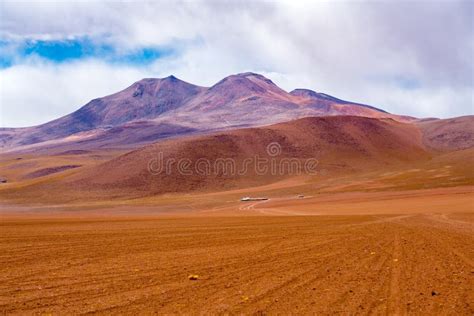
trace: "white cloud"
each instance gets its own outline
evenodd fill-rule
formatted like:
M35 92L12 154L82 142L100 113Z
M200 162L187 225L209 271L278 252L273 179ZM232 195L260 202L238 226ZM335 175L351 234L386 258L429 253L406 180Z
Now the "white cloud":
M399 114L445 117L473 113L473 62L474 44L472 26L474 5L471 1L403 2L297 2L223 2L219 1L179 2L160 1L115 3L91 2L67 3L15 3L1 2L0 7L0 37L19 40L24 38L53 39L86 36L113 44L116 48L125 50L146 46L173 46L179 54L158 61L147 67L116 65L94 60L82 60L71 63L53 64L38 60L0 70L0 103L3 126L12 126L37 124L74 110L91 99L120 90L142 77L175 75L184 80L201 85L210 85L230 74L245 71L255 71L266 75L287 90L299 87L322 91L344 99L371 104ZM398 78L405 78L417 84L407 88L397 82Z
M113 93L144 77L149 77L148 73L144 70L127 67L116 67L97 61L88 60L79 62L57 65L52 63L36 62L0 70L0 91L1 117L0 126L17 127L39 124L59 117L77 109L92 99Z

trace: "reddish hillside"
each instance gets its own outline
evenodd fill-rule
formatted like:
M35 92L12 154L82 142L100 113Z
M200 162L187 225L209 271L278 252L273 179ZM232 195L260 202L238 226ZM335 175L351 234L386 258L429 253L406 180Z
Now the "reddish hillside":
M128 147L138 147L142 140L149 143L178 134L189 133L273 124L311 116L348 115L382 118L390 118L400 121L410 120L410 118L390 114L370 106L341 100L322 93L300 89L288 93L263 76L252 73L244 73L227 77L210 88L199 87L180 80L172 76L161 79L144 79L115 94L93 100L78 110L61 118L39 126L16 129L0 129L0 148L7 150L35 152L40 147L60 147L58 151L94 148L113 147L123 144L123 138L138 139L138 143L132 142L127 143ZM115 141L106 131L112 128L122 129L124 125L128 135L121 134ZM100 140L101 136L107 137L105 141Z
M380 170L430 158L421 145L421 138L415 126L390 120L383 120L359 117L336 116L307 118L265 127L244 129L218 133L206 136L192 137L163 141L123 155L77 175L73 178L67 180L67 185L76 190L99 191L101 195L140 196L159 194L170 192L185 192L197 190L218 190L237 187L246 187L267 183L294 176L316 175L322 169L336 174L360 171ZM184 173L178 170L180 161L184 161L188 165ZM165 167L159 172L158 168L173 160L168 173ZM254 166L258 158L265 161L259 169ZM235 167L218 165L224 159ZM311 159L318 164L308 167L304 164ZM287 158L292 158L293 165L289 165ZM250 161L245 169L246 161ZM272 163L277 166L273 170Z
M464 117L459 117L447 119L422 121L417 124L422 131L424 144L429 148L436 151L448 151L465 149L474 147L474 116L462 116Z
M143 121L153 119L167 112L177 109L194 96L200 93L204 88L190 84L171 76L163 79L144 79L133 84L124 90L106 97L95 99L73 113L39 126L15 129L0 129L0 147L11 147L34 144L54 140L64 141L66 137L87 131L100 131L135 121ZM149 131L153 135L156 131ZM79 135L78 140L83 140Z

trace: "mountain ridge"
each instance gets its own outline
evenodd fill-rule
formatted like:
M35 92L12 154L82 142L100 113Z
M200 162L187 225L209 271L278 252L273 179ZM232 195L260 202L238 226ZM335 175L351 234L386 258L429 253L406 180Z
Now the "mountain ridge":
M417 136L417 128L415 124L397 122L391 119L382 119L351 116L332 116L328 117L309 117L262 127L255 127L216 132L204 135L195 135L163 140L118 155L89 167L77 168L56 181L32 183L28 190L33 195L60 190L65 199L81 199L83 194L93 199L116 197L137 198L177 192L198 192L233 189L263 185L286 179L301 176L308 180L318 178L317 174L308 173L304 169L308 160L317 161L313 171L321 171L330 172L332 176L361 173L370 171L403 168L417 162L428 161L432 155L423 146L421 135ZM269 169L260 174L254 166L256 157L265 162L268 169L275 162L284 171L274 172ZM161 152L163 160L156 163L161 166L168 165L169 160L174 162L169 172L163 170L159 173L154 173L155 168L150 169L150 162L160 157ZM208 161L211 165L208 173L202 174L195 169L199 161ZM190 163L191 174L179 172L179 161L184 159ZM219 161L229 161L233 162L234 169L230 169L224 172L215 164ZM249 159L255 159L244 173L240 172ZM273 144L277 145L275 154L268 147ZM299 165L293 170L294 163Z
M390 114L372 106L346 101L307 89L296 89L289 93L279 87L269 79L259 74L247 72L228 76L210 87L203 87L186 82L172 75L164 78L145 78L116 93L92 100L72 113L46 123L36 126L16 129L0 129L0 148L10 149L48 142L63 142L73 135L81 136L85 132L100 131L139 121L147 121L165 126L175 126L184 130L201 131L234 128L241 126L259 126L288 121L304 117L317 116L350 115L381 118L386 117L401 121L412 120L412 118ZM160 135L154 132L150 134L150 141L161 139ZM167 137L171 134L163 129L163 137ZM141 133L147 133L142 128Z

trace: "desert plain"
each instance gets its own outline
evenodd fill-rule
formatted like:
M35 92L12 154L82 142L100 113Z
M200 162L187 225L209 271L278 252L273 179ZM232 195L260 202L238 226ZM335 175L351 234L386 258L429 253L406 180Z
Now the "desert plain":
M288 93L261 75L246 73L230 76L208 88L188 84L172 76L161 79L145 79L116 94L93 100L72 114L39 126L0 130L0 314L13 315L125 314L206 315L226 314L279 315L375 314L380 315L474 315L474 116L466 116L449 119L419 118L395 115L367 105L353 103L301 88ZM243 173L236 172L250 160L262 159L270 169L247 168ZM170 161L184 161L184 170L159 168ZM188 167L202 161L208 173Z
M0 229L0 311L4 314L152 314L420 314L472 315L474 311L474 241L473 186L405 190L345 191L320 193L311 186L298 188L298 192L307 192L303 198L293 194L284 195L294 186L294 180L282 182L257 188L233 190L215 193L174 194L131 202L115 201L50 206L38 205L24 206L2 205ZM238 198L251 192L269 196L269 201L240 202Z

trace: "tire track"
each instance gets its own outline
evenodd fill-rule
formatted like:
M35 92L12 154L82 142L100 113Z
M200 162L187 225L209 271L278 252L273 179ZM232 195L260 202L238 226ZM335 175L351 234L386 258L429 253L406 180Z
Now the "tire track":
M394 237L393 246L391 274L390 289L390 296L388 302L388 309L395 315L399 315L406 314L405 310L402 314L401 305L401 294L400 289L401 269L400 267L401 249L400 235L398 231Z

